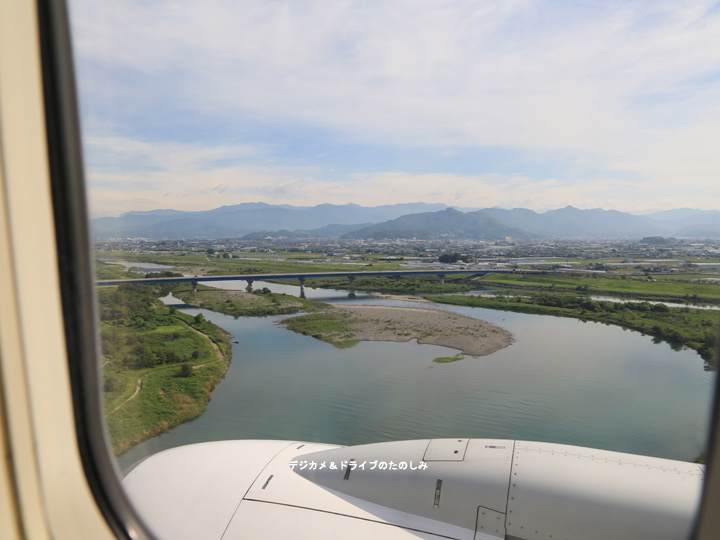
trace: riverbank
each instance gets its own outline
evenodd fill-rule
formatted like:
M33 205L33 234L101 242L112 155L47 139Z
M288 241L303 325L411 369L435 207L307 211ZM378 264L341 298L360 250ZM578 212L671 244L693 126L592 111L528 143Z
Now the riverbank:
M491 274L481 278L472 278L475 282L489 286L504 289L532 291L581 293L589 295L614 296L656 302L697 303L720 304L720 285L681 281L676 277L670 280L668 276L657 276L650 281L645 277L595 277L563 274L531 275Z
M102 322L101 331L101 346L103 358L103 388L105 416L110 441L114 454L120 455L139 443L200 415L206 409L212 391L224 376L229 366L231 353L230 334L200 316L193 317L163 305L150 292L147 286L123 286L113 289L104 289L99 295Z
M466 292L471 290L471 285L463 281L467 278L455 276L448 277L442 284L436 276L392 277L371 277L359 276L351 281L347 278L309 278L305 280L305 287L323 289L360 291L387 294L412 295ZM268 283L274 283L299 286L299 280L275 280L269 279Z
M360 341L379 341L402 342L417 339L418 343L444 346L458 350L469 356L481 356L488 355L511 344L511 335L501 328L479 320L440 310L400 307L335 305L326 312L301 316L283 320L278 323L290 330L322 340L341 348L351 346Z
M715 355L715 341L720 329L717 318L711 311L688 308L670 308L661 304L652 304L645 302L634 302L630 303L595 301L583 296L564 293L536 293L524 297L510 296L498 296L490 298L479 296L426 296L429 301L456 305L544 315L574 318L585 321L593 321L615 325L652 336L658 341L666 341L674 348L688 347L698 352L706 363L706 370L716 370L718 360Z
M297 313L302 311L309 312L317 311L327 308L326 304L284 294L272 293L269 289L265 288L248 291L218 289L202 285L197 285L197 292L193 292L191 284L176 285L172 290L173 295L189 305L221 313L235 317L246 316L262 316Z

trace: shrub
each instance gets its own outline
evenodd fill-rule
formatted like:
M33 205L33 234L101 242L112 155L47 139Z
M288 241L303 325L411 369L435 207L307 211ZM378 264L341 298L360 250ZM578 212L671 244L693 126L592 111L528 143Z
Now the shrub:
M178 375L180 377L189 377L193 376L194 372L190 363L184 363L180 368Z
M118 378L114 375L109 375L106 379L104 383L104 388L103 386L105 392L110 392L118 390L120 387L120 382Z

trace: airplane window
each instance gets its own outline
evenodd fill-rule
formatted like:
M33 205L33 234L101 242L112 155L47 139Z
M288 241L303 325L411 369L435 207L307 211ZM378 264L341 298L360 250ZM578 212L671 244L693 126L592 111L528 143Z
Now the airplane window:
M69 8L82 140L99 357L96 368L106 440L130 504L158 538L232 538L287 535L408 538L689 538L702 495L717 368L720 297L720 197L714 188L719 164L710 144L718 135L716 84L718 10L699 1L686 6L627 4L339 2L97 2L70 0Z

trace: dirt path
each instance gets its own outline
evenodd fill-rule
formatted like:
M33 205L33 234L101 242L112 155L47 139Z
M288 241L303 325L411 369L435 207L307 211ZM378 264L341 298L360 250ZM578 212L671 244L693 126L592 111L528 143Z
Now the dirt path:
M206 363L193 366L192 367L193 370L196 370L206 366L221 362L225 361L222 359Z
M189 329L202 336L208 339L210 343L215 350L218 358L218 360L197 365L191 367L196 370L204 366L224 361L224 356L219 347L207 334L201 332L194 328L184 321L183 322L187 325Z
M127 399L120 404L108 413L107 412L108 415L116 411L122 407L124 405L135 398L138 394L140 390L142 387L142 381L144 376L138 379L136 383L136 387L135 391L132 396Z
M192 366L193 371L206 366L220 362L224 362L224 356L219 347L208 335L194 328L184 321L183 322L187 325L189 329L208 339L215 350L218 358L218 360L198 365ZM136 383L136 389L132 396L131 396L108 413L107 415L111 414L119 409L138 395L142 387L142 381L145 376L152 374L149 373L139 378Z

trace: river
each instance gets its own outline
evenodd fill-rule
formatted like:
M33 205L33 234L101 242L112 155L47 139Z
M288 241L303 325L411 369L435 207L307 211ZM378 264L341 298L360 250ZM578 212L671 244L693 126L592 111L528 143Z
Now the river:
M578 320L447 305L424 304L359 293L350 298L347 291L305 289L307 298L332 303L357 303L442 309L482 319L507 329L513 334L513 344L490 355L446 364L433 364L434 357L455 355L455 350L437 346L408 343L363 342L349 349L337 349L329 344L279 328L276 323L286 316L238 318L195 308L181 308L192 316L199 313L234 334L232 365L213 393L207 411L198 418L139 445L118 459L121 469L159 450L185 444L222 439L280 439L314 441L348 445L394 440L445 437L505 438L556 442L689 461L704 448L715 374L704 371L702 359L692 350L673 351L666 343L655 344L649 337L617 327ZM253 286L298 295L299 287L256 282ZM244 288L245 282L220 282L211 285L229 289ZM166 303L179 302L168 296Z

